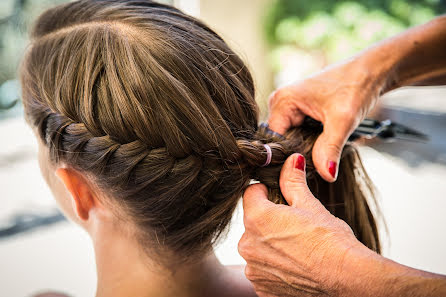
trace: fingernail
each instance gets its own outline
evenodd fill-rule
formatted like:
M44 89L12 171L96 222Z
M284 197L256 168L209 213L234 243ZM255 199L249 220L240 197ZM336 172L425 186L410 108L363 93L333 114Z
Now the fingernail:
M300 154L297 158L297 159L295 163L295 168L300 169L298 170L304 171L305 165L305 158L301 155Z
M332 161L329 161L328 168L329 172L332 176L334 179L336 175L337 166L337 163Z

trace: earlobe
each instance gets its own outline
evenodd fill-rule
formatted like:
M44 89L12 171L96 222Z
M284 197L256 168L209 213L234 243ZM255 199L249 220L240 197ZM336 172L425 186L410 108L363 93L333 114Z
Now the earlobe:
M69 168L58 168L55 173L64 184L67 189L71 195L73 208L74 211L80 219L84 221L88 220L89 216L89 211L93 208L95 199L91 188L89 184L86 180L81 174L74 170Z

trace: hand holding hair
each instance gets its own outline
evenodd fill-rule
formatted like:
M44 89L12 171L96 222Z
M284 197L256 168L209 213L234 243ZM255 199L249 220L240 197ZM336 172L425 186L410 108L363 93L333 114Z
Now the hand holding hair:
M260 297L285 296L446 296L446 277L439 275L413 269L399 264L385 258L370 250L356 239L350 227L343 221L332 215L313 195L307 185L305 174L305 160L302 155L296 153L290 156L283 165L280 175L280 189L289 206L274 204L267 199L268 189L262 184L255 184L248 187L243 196L244 219L245 231L239 243L239 252L247 262L245 273Z
M270 116L268 121L270 128L278 133L283 134L291 127L300 125L306 115L324 124L324 130L314 145L313 154L313 161L318 172L328 183L336 180L342 150L349 136L374 106L379 96L395 88L410 85L425 85L446 84L446 53L444 49L446 45L446 16L441 16L428 23L414 28L368 49L351 59L337 65L332 66L309 78L278 89L269 97Z
M349 251L359 249L367 253L374 254L359 242L355 237L350 227L344 222L329 213L317 199L311 193L306 183L305 172L305 158L299 154L294 154L285 161L280 174L280 188L284 197L290 206L274 204L267 199L267 188L262 184L250 185L243 195L244 221L246 230L239 243L239 252L247 262L245 273L247 277L253 284L258 296L303 296L336 295L339 284L339 277L347 255Z

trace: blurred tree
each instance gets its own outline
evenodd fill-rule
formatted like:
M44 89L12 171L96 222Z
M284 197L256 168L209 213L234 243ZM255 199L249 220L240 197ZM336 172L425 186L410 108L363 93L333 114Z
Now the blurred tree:
M373 43L398 33L409 27L423 23L446 11L446 0L361 0L357 1L339 0L335 1L329 0L275 0L268 9L264 22L264 29L268 43L276 50L282 50L291 46L310 52L323 52L326 64L349 56Z

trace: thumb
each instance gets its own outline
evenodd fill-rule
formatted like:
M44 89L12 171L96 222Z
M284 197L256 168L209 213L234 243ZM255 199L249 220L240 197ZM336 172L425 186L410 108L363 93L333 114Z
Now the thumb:
M324 123L324 127L323 131L314 144L312 154L312 159L315 167L323 179L329 182L333 182L336 180L337 176L341 153L351 131L353 126L348 121L340 120L328 120Z
M311 192L308 187L306 182L305 165L305 158L300 154L296 153L287 158L281 170L280 177L280 188L283 195L286 200L290 206L301 206L304 201L308 200L308 198L312 196Z

